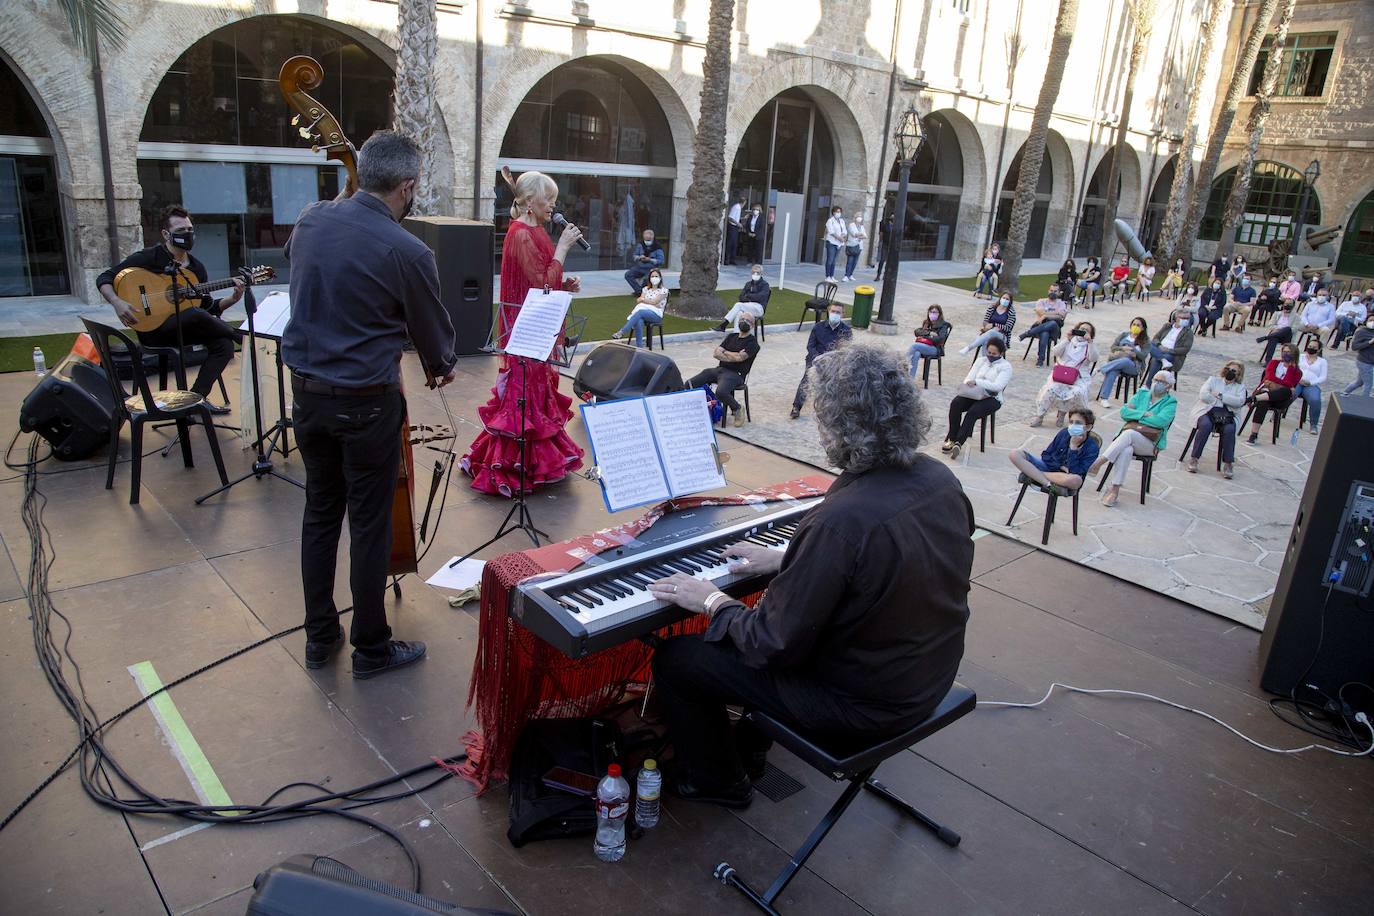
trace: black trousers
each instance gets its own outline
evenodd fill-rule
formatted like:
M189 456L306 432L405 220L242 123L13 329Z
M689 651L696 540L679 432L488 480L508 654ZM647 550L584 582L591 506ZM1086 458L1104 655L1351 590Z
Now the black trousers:
M306 503L302 526L301 562L308 640L326 642L335 638L338 611L333 598L341 524L347 513L350 533L350 581L353 603L350 634L355 656L383 656L391 635L383 603L392 536L391 508L399 469L403 401L399 392L365 397L336 397L303 391L293 390L293 421L298 447L306 467Z
M1281 411L1293 400L1293 389L1286 387L1271 388L1267 390L1268 397L1267 401L1256 400L1252 417L1252 426L1258 427L1263 423L1270 409Z
M972 436L975 424L982 418L990 415L1000 408L1001 402L991 396L978 400L969 399L963 396L955 396L951 402L949 410L949 423L946 439L962 444Z
M740 230L738 226L731 224L727 226L723 252L723 263L727 265L734 265L736 261L739 244Z
M654 689L662 703L679 771L698 788L716 788L732 785L745 777L739 754L768 749L770 742L744 723L732 731L727 710L730 704L761 711L808 731L839 738L876 734L873 728L821 683L802 671L757 669L746 666L734 645L728 642L707 642L699 635L674 637L655 649L653 659ZM895 723L893 731L906 723Z
M745 378L733 370L718 367L704 370L691 378L687 384L689 388L698 388L706 384L714 384L717 397L733 414L743 409L733 395L735 391L745 384Z
M225 368L234 356L236 341L241 337L237 330L222 319L199 307L192 307L180 313L181 339L187 346L198 344L206 346L207 358L201 365L191 390L203 396L208 396ZM174 316L157 329L139 334L140 340L148 345L160 347L177 347L177 320Z
M1292 342L1293 338L1293 330L1291 326L1272 330L1266 335L1266 342L1262 358L1262 362L1266 364L1273 358L1276 350L1280 345Z

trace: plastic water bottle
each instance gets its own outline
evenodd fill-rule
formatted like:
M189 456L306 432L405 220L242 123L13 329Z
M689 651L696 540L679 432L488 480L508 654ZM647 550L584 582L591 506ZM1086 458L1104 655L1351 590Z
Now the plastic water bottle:
M36 346L33 350L33 361L36 376L40 378L46 375L47 369L45 356L41 348Z
M658 823L660 815L662 775L653 759L646 759L636 781L636 823L642 828L652 828Z
M625 830L630 800L630 789L626 780L622 777L619 765L611 764L608 769L608 775L598 783L596 800L597 826L593 849L599 859L606 862L617 862L624 857L626 842Z

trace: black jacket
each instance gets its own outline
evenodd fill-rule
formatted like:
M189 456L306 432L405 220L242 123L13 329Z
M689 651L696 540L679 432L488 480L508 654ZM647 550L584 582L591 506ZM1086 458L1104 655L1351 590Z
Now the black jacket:
M113 285L115 277L119 272L131 267L144 269L156 274L162 274L167 266L172 263L173 259L171 254L164 245L158 244L133 253L114 266L100 274L96 280L97 289L106 284ZM207 270L201 261L188 251L188 266L179 272L178 283L188 283L193 277L194 285L206 282L208 278ZM206 296L199 300L200 305L215 314L220 314L214 297ZM191 278L185 276L189 271Z

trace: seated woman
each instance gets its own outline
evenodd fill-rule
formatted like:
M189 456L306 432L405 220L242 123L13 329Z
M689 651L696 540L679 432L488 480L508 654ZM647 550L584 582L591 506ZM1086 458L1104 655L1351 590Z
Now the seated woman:
M958 351L961 355L965 355L984 346L987 342L996 337L1001 339L1004 350L1006 341L1010 339L1016 320L1016 314L1011 294L1003 292L995 304L987 309L982 322L979 336Z
M992 414L1002 406L1004 389L1009 382L1013 371L1010 364L1005 358L1005 344L1000 336L994 336L984 343L984 353L976 361L950 404L948 430L941 450L947 453L952 460L957 458L964 444L973 434L974 425L981 419Z
M927 318L914 330L915 339L908 352L910 367L910 377L915 378L919 373L922 358L938 358L943 356L945 344L952 330L950 323L944 319L942 307L937 304L931 304L928 309Z
M1213 432L1219 430L1223 474L1226 479L1232 479L1236 436L1238 421L1234 412L1246 404L1248 392L1243 383L1244 367L1240 361L1230 360L1224 364L1218 372L1204 382L1189 416L1195 428L1191 453L1186 465L1188 472L1197 473L1200 458Z
M1250 433L1246 440L1250 444L1256 444L1261 427L1269 409L1282 410L1292 401L1295 389L1301 380L1302 372L1296 364L1297 354L1292 344L1286 343L1281 346L1279 358L1270 360L1265 369L1262 380L1250 398L1254 405Z
M646 327L661 325L668 298L668 290L664 287L661 271L656 267L650 270L636 302L623 327L612 335L612 339L619 340L632 333L635 346L642 346Z
M1020 334L1018 339L1024 340L1034 337L1038 339L1037 359L1036 367L1043 367L1049 355L1051 341L1059 337L1068 316L1069 308L1068 304L1062 300L1056 287L1051 287L1048 292L1046 298L1038 301L1035 306L1036 322Z
M1067 413L1074 409L1086 409L1093 365L1098 361L1098 352L1095 343L1095 328L1090 322L1079 322L1068 337L1053 349L1054 370L1040 391L1037 400L1037 413L1029 425L1033 427L1042 426L1045 415L1052 405L1057 411L1056 426L1062 426Z
M1079 276L1074 260L1069 258L1058 271L1056 284L1060 290L1061 296L1066 302L1073 302L1077 282Z
M723 320L715 326L715 331L724 332L732 326L738 331L739 318L746 315L751 317L756 325L761 323L771 296L771 288L762 275L762 264L753 264L751 271L751 278L744 285L736 303L727 313Z
M1141 388L1127 405L1121 408L1120 417L1127 422L1119 434L1095 462L1089 473L1095 475L1109 462L1112 466L1110 484L1101 501L1108 509L1117 505L1121 488L1131 467L1133 455L1147 456L1156 455L1167 447L1167 431L1174 419L1177 403L1170 390L1175 382L1175 375L1167 370L1160 370L1156 374L1149 388Z
M1282 303L1282 298L1279 288L1279 280L1277 276L1271 276L1265 288L1259 291L1255 304L1249 315L1248 324L1258 326L1267 325L1269 317L1277 313Z
M1084 298L1090 300L1092 293L1101 289L1101 271L1096 257L1089 257L1084 270L1077 280L1077 287L1084 292Z
M1289 344L1293 339L1294 301L1283 299L1279 308L1278 315L1273 326L1266 334L1257 336L1256 342L1266 345L1259 362L1267 364L1272 361L1277 346Z
M1228 272L1226 285L1228 289L1234 287L1245 276L1248 271L1248 265L1245 258L1237 253L1234 257Z
M1090 409L1083 408L1069 411L1067 426L1059 432L1038 458L1022 448L1009 454L1009 460L1024 476L1043 488L1049 489L1060 496L1069 496L1081 488L1085 474L1097 458L1099 451L1099 440L1091 432L1095 417Z
M1149 352L1150 341L1146 322L1143 317L1137 316L1131 320L1130 328L1113 341L1109 353L1109 361L1099 368L1104 378L1097 397L1103 407L1109 407L1113 389L1119 376L1137 377L1144 371Z
M1169 298L1174 298L1184 283L1184 275L1186 270L1184 258L1176 258L1173 265L1166 274L1160 289L1161 294Z
M1137 272L1133 291L1138 299L1144 299L1151 288L1156 272L1156 267L1152 257L1146 256Z
M1296 361L1301 374L1301 380L1294 390L1294 396L1303 399L1308 404L1309 432L1313 435L1317 435L1322 403L1322 386L1326 383L1328 374L1328 363L1322 356L1322 344L1314 338L1309 338L1304 347L1304 354Z
M1203 291L1198 301L1197 312L1198 319L1197 330L1197 335L1202 336L1206 334L1209 327L1220 322L1222 318L1227 300L1227 294L1220 279L1212 281L1211 286Z

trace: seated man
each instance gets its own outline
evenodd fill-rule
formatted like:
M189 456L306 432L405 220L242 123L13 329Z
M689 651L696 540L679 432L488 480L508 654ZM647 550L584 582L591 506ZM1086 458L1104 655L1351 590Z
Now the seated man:
M760 348L750 320L746 318L739 321L739 331L728 335L715 350L713 355L719 362L718 367L704 370L691 378L687 383L689 388L697 388L707 384L715 385L716 394L723 405L732 412L735 427L744 426L743 408L732 394L743 385Z
M1159 328L1153 336L1150 351L1150 357L1143 382L1148 385L1161 369L1171 369L1176 373L1181 370L1187 354L1193 345L1195 333L1191 326L1193 316L1189 309L1181 307L1170 316L1170 322Z
M1223 306L1222 313L1222 324L1223 330L1233 330L1237 333L1243 333L1252 307L1256 297L1256 291L1252 286L1249 275L1244 275L1231 292L1231 301ZM1238 316L1240 322L1235 322Z
M753 798L750 777L761 775L768 744L743 722L732 732L726 706L760 710L825 739L875 741L912 727L928 716L952 686L963 651L973 549L974 511L953 473L919 450L929 422L919 390L909 381L900 354L882 347L856 344L819 357L810 371L820 438L831 464L844 469L823 500L804 516L785 554L746 543L727 549L737 570L775 575L761 601L752 610L694 577L679 573L650 585L655 597L711 618L706 633L669 639L654 652L654 681L675 750L676 766L668 787L682 798L742 808Z
M1358 293L1352 289L1346 302L1341 304L1336 310L1336 329L1334 341L1334 347L1338 349L1346 337L1352 335L1357 327L1363 324L1368 313L1368 307L1358 297Z
M188 347L195 344L203 345L208 353L190 390L206 398L206 405L212 413L222 415L230 412L228 407L209 402L208 397L225 368L233 358L240 332L219 317L223 310L237 303L243 294L244 283L236 278L231 296L218 301L209 296L196 300L184 300L182 309L154 329L140 332L138 337L146 345L160 347L178 347L178 321L181 328L181 343ZM197 285L210 280L204 264L191 253L195 238L194 227L188 211L178 205L165 207L160 216L161 240L159 244L135 252L97 277L96 286L124 326L131 327L137 322L134 305L119 298L114 289L115 278L123 270L134 266L161 275L175 261L179 284Z
M1118 291L1124 292L1126 283L1130 273L1129 256L1123 256L1120 263L1111 269L1109 282L1106 288L1108 297L1115 296Z
M1227 295L1223 280L1213 280L1208 288L1203 290L1199 298L1197 308L1198 323L1197 328L1197 334L1201 336L1206 334L1208 328L1220 322L1226 305Z
M827 321L814 323L808 339L806 358L806 368L797 389L790 414L791 419L797 419L805 402L808 388L809 370L816 358L837 348L843 343L851 341L853 336L852 330L843 320L843 303L833 302L828 306Z
M1282 303L1282 295L1279 288L1279 280L1278 276L1272 276L1263 290L1260 291L1250 314L1248 324L1262 326L1267 323L1269 317L1278 311Z
M656 267L661 268L665 260L665 253L655 240L654 230L646 229L643 233L641 243L635 246L631 254L632 266L624 273L624 279L628 282L636 296L640 294L650 270Z
M1334 328L1336 321L1334 306L1330 303L1324 286L1317 291L1315 298L1310 301L1303 307L1297 326L1297 334L1310 333L1318 335L1320 340Z
M724 319L715 326L715 330L723 332L732 325L736 326L741 315L748 315L756 324L762 321L771 293L771 288L762 275L762 264L753 264L751 271L751 276L742 289L737 302L727 313Z

